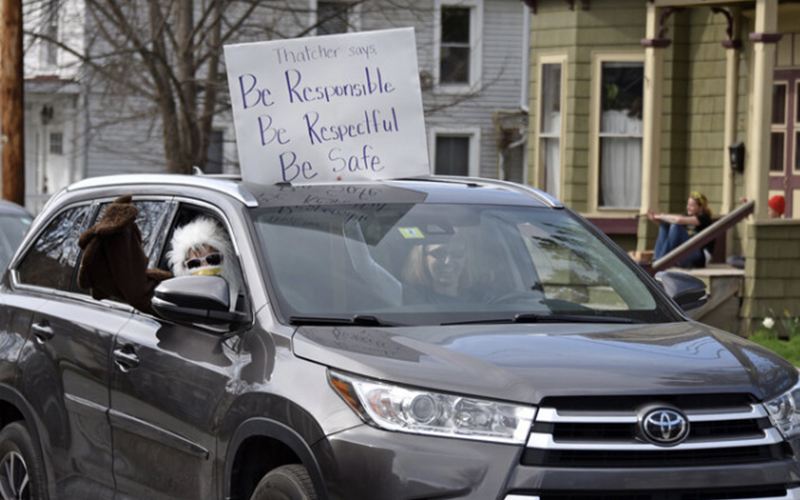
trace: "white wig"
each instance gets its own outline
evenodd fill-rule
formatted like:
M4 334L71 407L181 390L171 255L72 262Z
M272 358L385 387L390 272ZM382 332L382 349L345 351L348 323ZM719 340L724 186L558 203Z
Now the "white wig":
M173 274L177 276L187 276L193 273L184 266L191 250L198 252L203 251L205 245L212 247L219 253L223 255L221 266L221 274L228 282L231 294L231 306L235 307L236 301L240 287L240 274L236 265L235 257L232 245L225 230L215 220L201 216L175 230L172 240L171 249L167 254L168 261Z

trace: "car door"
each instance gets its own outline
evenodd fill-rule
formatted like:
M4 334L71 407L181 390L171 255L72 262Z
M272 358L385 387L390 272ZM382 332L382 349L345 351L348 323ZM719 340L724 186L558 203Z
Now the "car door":
M64 210L57 214L26 250L13 272L16 291L13 298L6 302L8 313L31 318L29 339L22 351L18 365L21 391L32 406L41 424L42 447L51 464L58 498L113 498L113 488L111 435L106 413L109 407L108 372L113 335L130 319L131 310L111 308L75 289L74 284L80 251L76 240L87 226L97 208L88 202ZM31 301L32 296L46 303Z
M226 406L225 400L233 397L237 388L229 386L230 375L240 368L237 337L226 336L224 330L212 331L201 327L181 326L138 311L116 338L113 353L110 420L112 425L114 444L114 471L119 499L166 500L217 498L218 480L215 471L218 408ZM178 211L171 228L179 227L198 212L184 204Z

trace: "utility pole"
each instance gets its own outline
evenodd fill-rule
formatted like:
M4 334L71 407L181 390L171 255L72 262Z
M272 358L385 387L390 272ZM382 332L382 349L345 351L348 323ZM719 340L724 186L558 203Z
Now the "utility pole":
M24 169L24 127L22 29L22 0L0 0L0 126L2 146L2 198L24 206L25 200Z

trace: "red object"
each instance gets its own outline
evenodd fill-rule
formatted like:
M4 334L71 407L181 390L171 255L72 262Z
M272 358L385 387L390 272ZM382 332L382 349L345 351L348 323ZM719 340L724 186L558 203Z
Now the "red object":
M785 211L785 198L781 195L775 195L769 199L768 206L777 212L781 215L783 215Z

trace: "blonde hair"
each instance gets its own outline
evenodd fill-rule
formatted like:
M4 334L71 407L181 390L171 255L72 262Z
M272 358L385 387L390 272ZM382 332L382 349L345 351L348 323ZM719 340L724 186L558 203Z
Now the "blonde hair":
M701 207L702 213L706 214L710 217L714 217L713 216L712 212L708 205L708 201L705 195L697 191L691 191L690 198L694 199L698 204Z

